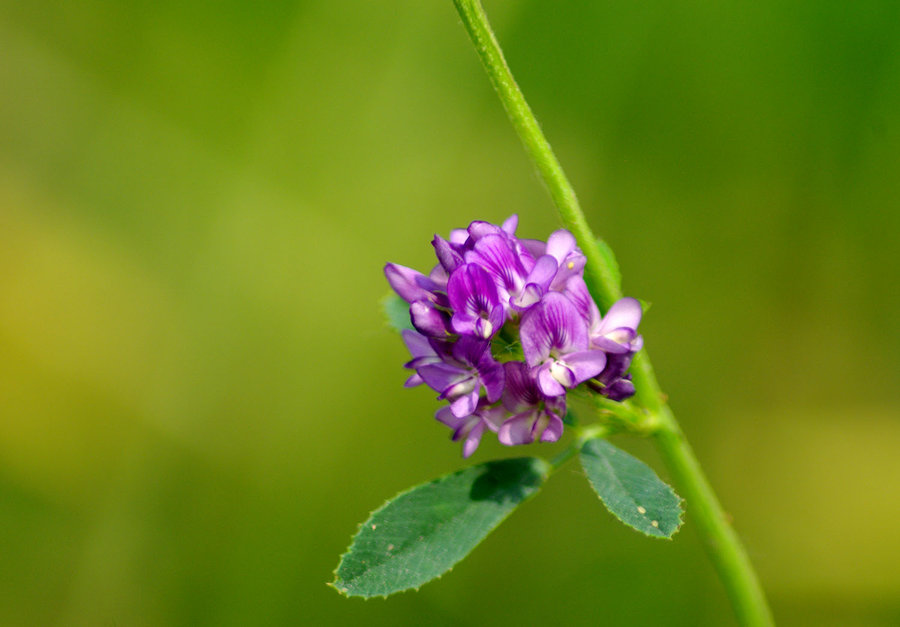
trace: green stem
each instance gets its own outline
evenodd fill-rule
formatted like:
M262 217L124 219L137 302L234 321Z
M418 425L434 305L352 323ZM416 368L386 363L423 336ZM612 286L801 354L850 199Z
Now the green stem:
M637 402L657 424L654 436L660 451L688 502L707 551L725 587L740 623L749 626L773 625L773 621L763 590L737 534L729 524L721 507L693 452L665 400L645 351L640 351L633 360L632 370ZM586 282L604 310L622 296L616 270L601 249L586 220L573 189L508 67L479 0L454 0L454 4L515 129L548 188L564 224L576 237L587 258Z
M677 482L687 503L691 506L691 516L697 525L706 550L724 585L739 621L741 625L756 626L774 625L763 589L737 533L728 522L725 514L697 458L668 406L664 406L660 416L660 427L654 437L661 453Z

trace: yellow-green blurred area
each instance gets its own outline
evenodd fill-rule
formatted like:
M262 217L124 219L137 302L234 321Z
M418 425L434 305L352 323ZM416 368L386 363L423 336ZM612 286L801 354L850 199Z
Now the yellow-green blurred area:
M472 221L520 215L520 235L542 239L559 226L548 197L506 119L449 0L396 2L1 0L0 22L0 625L730 625L734 619L690 517L673 542L652 541L618 524L598 503L576 465L568 466L449 574L417 592L366 602L341 597L325 585L360 521L396 492L471 463L506 455L557 453L559 445L510 450L487 440L469 463L434 418L434 392L402 389L406 351L379 315L385 261L427 269L433 262L430 238ZM653 303L641 326L659 378L761 575L781 625L900 625L900 289L900 4L894 1L570 2L489 0L486 4L512 67L578 191L591 223L616 249L629 294ZM668 474L648 441L615 440L648 461L666 479Z

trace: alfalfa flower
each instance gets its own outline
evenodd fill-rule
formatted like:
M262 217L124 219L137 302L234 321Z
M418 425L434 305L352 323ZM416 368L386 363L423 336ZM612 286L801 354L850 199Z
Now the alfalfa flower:
M516 238L517 216L513 216L499 226L483 221L472 222L467 229L455 229L446 240L436 235L432 241L438 262L427 274L396 264L386 264L385 275L392 288L409 304L410 320L415 330L404 330L403 338L413 358L405 366L415 372L407 379L406 386L428 385L448 404L437 412L436 419L453 429L452 439L463 441L463 456L472 455L486 432L494 432L505 446L558 440L563 434L567 392L582 385L613 400L623 400L635 393L626 369L642 341L636 330L642 314L639 302L630 298L621 299L602 317L583 280L585 259L569 231L556 230L546 242Z

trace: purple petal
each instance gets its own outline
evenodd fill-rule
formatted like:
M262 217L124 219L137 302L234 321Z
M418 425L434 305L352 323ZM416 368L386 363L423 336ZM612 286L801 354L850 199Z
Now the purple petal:
M472 414L476 410L478 399L478 389L477 387L470 392L460 396L451 402L450 407L452 413L458 417L464 417Z
M510 236L514 236L518 225L518 218L517 214L513 214L502 223L501 229Z
M522 249L526 251L535 259L537 259L546 254L546 243L539 240L517 238L517 241Z
M534 436L532 431L535 421L535 411L531 410L516 415L505 421L500 428L498 432L498 440L503 444L509 446L527 444L534 441Z
M503 305L498 302L489 314L489 320L494 329L495 332L501 328L506 318Z
M560 356L572 352L588 349L588 335L586 322L579 314L575 306L561 293L551 292L546 294L541 302L535 305L523 315L520 327L520 337L523 350L527 363L531 366L536 366L548 358L553 353Z
M539 303L526 311L522 318L520 325L520 339L528 366L536 366L548 358L553 344L553 331L544 319L543 312L543 303Z
M481 319L464 315L466 314L456 314L451 319L451 328L455 334L466 336L476 336L480 339L487 339L482 336L477 327L477 322ZM482 327L481 332L485 331Z
M526 279L526 283L534 283L540 285L545 291L555 277L558 267L556 259L550 255L542 255L536 262Z
M605 335L601 335L592 337L591 342L592 346L605 352L616 354L622 354L632 352L632 341L635 337L635 332L631 329L614 329Z
M536 257L527 249L523 246L519 240L515 238L508 238L512 249L526 275L531 272L536 262L536 259L541 256Z
M605 386L611 385L614 381L623 376L629 367L634 353L626 353L624 354L612 354L608 356L606 365L602 373L595 378Z
M554 257L559 265L562 265L567 256L575 250L576 244L575 237L567 230L562 229L556 231L551 234L547 241L546 254Z
M598 309L582 277L580 276L572 276L566 281L564 293L576 307L580 314L586 321L590 329L599 328L601 317Z
M450 243L455 244L462 245L466 242L469 237L469 232L465 229L455 229L452 230L448 239Z
M541 442L555 442L559 440L562 435L564 429L564 425L561 419L553 413L545 413L544 415L547 421L540 439ZM542 422L542 419L535 422L538 423Z
M491 235L502 234L503 232L499 226L483 221L473 221L468 227L468 233L472 240L476 242L486 236Z
M453 328L462 327L457 332L461 334L471 334L480 339L487 340L491 338L502 327L505 317L505 313L503 307L499 303L487 314L489 318L480 317L466 320L464 316L459 317L460 322Z
M474 395L474 401L468 414L474 413L477 400L477 396L481 386L477 377L472 374L468 375L453 382L442 391L438 398L440 400L450 400L451 404L460 398ZM468 415L458 413L454 410L455 415L461 416Z
M634 352L641 350L643 346L643 337L639 334L631 343L631 350Z
M606 335L611 331L618 328L628 328L636 331L642 316L642 311L640 302L633 298L627 297L619 300L611 306L607 314L603 317L600 329L601 334Z
M453 351L458 343L458 340L451 338L444 338L428 337L428 342L437 357L449 363L454 363L454 360L452 356Z
M572 252L561 264L553 281L550 288L556 291L565 291L567 281L574 277L582 277L586 263L586 258L577 250Z
M572 388L577 384L575 372L573 370L567 363L559 360L553 360L544 365L549 365L549 371L551 376L561 385L566 388Z
M500 302L494 280L488 272L478 265L470 263L457 268L450 277L447 288L450 305L454 312L451 322L453 329L460 334L474 334L484 339L491 337L499 328L492 320L498 318L494 310ZM477 323L479 319L483 320L481 326Z
M438 289L445 291L447 282L449 277L448 273L440 263L439 263L432 268L427 277L438 286ZM446 299L439 293L435 293L435 302L437 302Z
M435 352L429 343L426 337L414 331L405 328L401 333L402 338L408 349L413 357L420 357L424 356L435 355Z
M568 354L565 358L565 364L573 370L576 385L601 373L605 367L607 360L607 355L602 351L596 349Z
M472 367L484 363L483 359L488 359L492 362L493 360L488 349L490 342L477 338L469 336L465 336L460 338L453 346L452 351L453 358L462 364Z
M528 444L538 440L542 442L555 442L561 437L564 427L560 418L551 412L543 412L529 411L517 415L504 422L498 432L498 440L505 445L513 445Z
M441 408L436 412L435 417L438 421L455 430L459 427L463 419L457 417L453 414L448 406L446 406Z
M477 318L475 322L473 331L475 336L485 339L490 338L496 328L491 323L491 322L482 318Z
M471 377L471 374L460 368L444 363L439 363L435 364L430 364L419 367L417 371L427 385L436 391L442 393L464 380Z
M504 389L505 379L505 372L502 364L494 362L492 365L484 366L479 366L479 373L480 379L485 388L488 402L493 403L500 399Z
M497 330L489 322L479 317L468 316L464 313L454 315L451 319L451 327L454 332L462 336L471 336L481 340L489 339L492 333Z
M506 409L512 412L521 412L526 408L535 406L542 398L531 370L524 362L505 362L504 367L505 379L505 386L503 394L503 404Z
M525 311L540 300L544 291L541 286L535 283L530 283L526 285L518 296L511 297L510 302L514 309L521 311Z
M551 362L540 367L537 374L538 386L541 392L547 396L553 397L565 395L566 391L565 387L553 375Z
M484 421L486 426L492 431L497 432L509 413L501 406L496 407L480 409L479 413Z
M619 402L631 397L635 394L635 389L633 384L630 380L623 378L617 380L603 391L603 394L611 400Z
M479 445L486 428L497 432L506 414L502 408L488 408L482 400L474 413L464 416L456 416L450 407L444 407L436 412L435 418L453 430L451 438L454 442L464 438L463 449L463 457L468 457L472 455Z
M435 337L444 337L449 333L447 315L435 307L434 303L426 300L414 301L410 306L410 315L411 321L416 330L425 335Z
M418 271L397 264L387 263L384 269L384 273L389 283L398 295L409 303L423 299L434 300L433 291L440 289L439 285L434 281Z
M470 457L478 447L486 424L480 420L472 426L463 445L463 457L466 458Z
M417 357L404 364L404 367L409 369L418 370L423 367L438 364L443 364L444 362L441 358L436 355Z
M558 416L564 416L566 413L566 396L559 396L557 397L547 398L544 404L545 410Z
M517 293L523 284L525 271L519 258L511 248L507 236L492 234L485 236L476 242L474 249L466 254L466 262L479 264L493 276L499 285L511 292Z
M605 333L604 336L605 337L621 344L629 343L636 337L636 333L634 329L626 327L619 327Z
M417 332L410 330L403 330L402 334L404 341L414 358L403 366L407 368L417 369L426 365L441 363L445 361L446 349L447 341L434 338L426 338Z
M461 266L451 274L448 284L448 296L451 308L458 311L463 310L476 304L467 302L470 298L477 297L494 302L498 302L496 286L492 278L484 268L472 263Z
M462 255L458 249L458 245L454 246L451 242L445 240L439 236L435 235L432 244L435 249L436 254L441 265L448 273L452 273L455 269L464 263Z
M455 442L467 436L467 435L475 425L480 422L480 418L473 414L459 418L459 422L458 425L451 436L451 440Z
M413 387L420 385L424 383L424 381L418 373L414 373L405 381L404 386L408 388Z

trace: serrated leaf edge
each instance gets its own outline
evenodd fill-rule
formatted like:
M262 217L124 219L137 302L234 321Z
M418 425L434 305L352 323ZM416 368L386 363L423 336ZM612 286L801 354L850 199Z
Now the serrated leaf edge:
M671 541L675 535L679 532L684 523L684 517L685 509L682 504L686 501L676 493L671 485L661 479L654 469L643 461L616 447L619 450L627 454L636 459L649 468L657 478L677 500L678 511L679 510L676 527L669 535L649 533L632 525L624 520L609 507L594 485L587 470L584 468L583 455L584 448L590 442L597 440L603 440L603 438L595 438L584 442L579 452L579 459L586 478L594 493L603 504L606 510L624 525L637 532L651 538ZM618 478L617 473L612 473L616 480L626 493L628 492ZM634 505L639 505L633 498Z
M362 529L377 513L402 496L415 490L438 482L476 467L488 464L492 461L508 461L514 459L530 459L540 462L541 483L539 488L543 487L552 469L551 465L544 459L537 457L523 457L495 460L474 464L423 483L415 485L399 492L393 497L388 499L379 507L371 511L367 518L358 524L355 532L351 537L350 544L347 549L340 557L338 565L333 571L334 581L324 583L346 598L362 598L366 600L377 598L386 599L390 596L411 591L417 592L424 585L438 580L451 571L465 556L451 566L446 570L418 586L403 589L387 594L380 594L366 595L349 593L346 588L340 588L337 573L347 556L352 552L354 541ZM489 535L507 519L516 509L536 496L540 490L538 489L520 502L517 506L499 520L495 526L474 546L473 551Z

